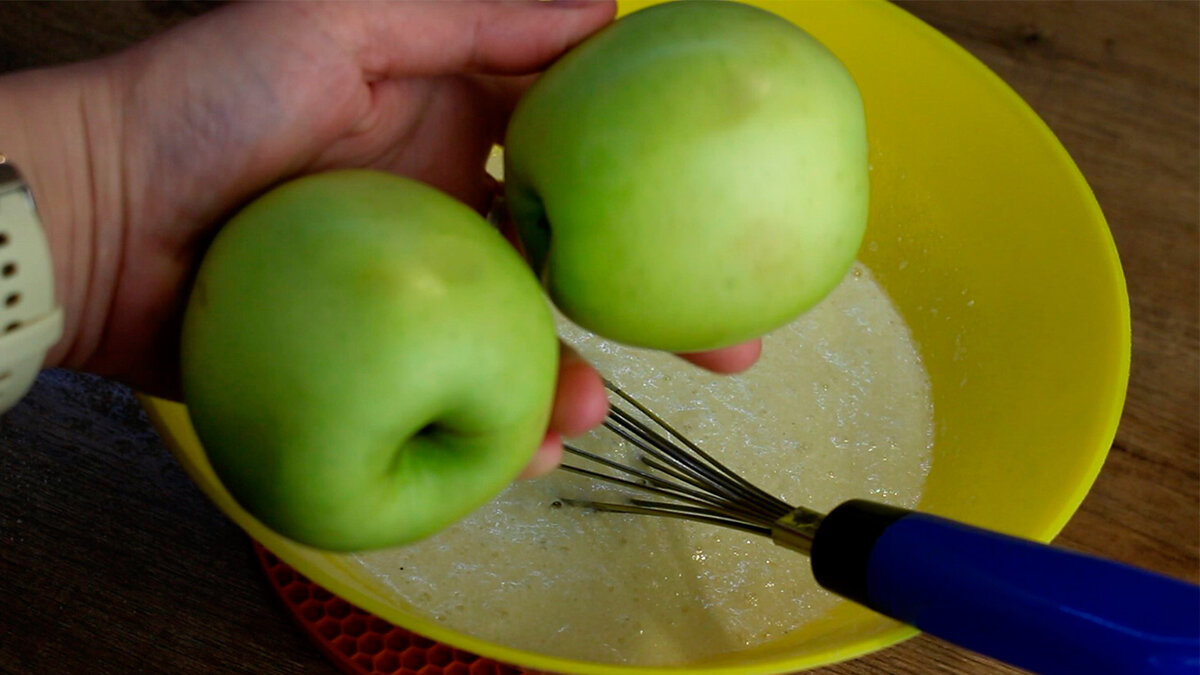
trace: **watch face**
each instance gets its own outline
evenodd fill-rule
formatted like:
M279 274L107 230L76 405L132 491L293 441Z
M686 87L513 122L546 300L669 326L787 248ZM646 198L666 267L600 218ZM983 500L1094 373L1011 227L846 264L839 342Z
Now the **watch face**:
M0 153L0 188L8 189L11 183L24 183L20 173L13 164L9 163L4 155Z
M13 163L9 162L4 154L0 152L0 196L6 193L14 191L22 191L28 203L28 207L36 213L37 209L33 195L21 173Z

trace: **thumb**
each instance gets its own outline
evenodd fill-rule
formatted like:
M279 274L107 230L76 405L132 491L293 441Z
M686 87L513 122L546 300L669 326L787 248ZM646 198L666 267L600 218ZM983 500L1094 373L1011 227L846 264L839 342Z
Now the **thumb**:
M463 73L518 75L540 71L564 52L612 20L615 10L613 0L567 0L503 2L473 0L456 2L403 2L371 3L361 6L357 22L340 22L345 31L340 37L346 47L355 53L363 70L370 75L385 77Z

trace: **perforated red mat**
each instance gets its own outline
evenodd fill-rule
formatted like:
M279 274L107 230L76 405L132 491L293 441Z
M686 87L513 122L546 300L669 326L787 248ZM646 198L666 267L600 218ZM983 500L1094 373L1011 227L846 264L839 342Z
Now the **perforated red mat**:
M523 675L531 672L497 662L438 643L399 627L354 606L300 574L258 543L254 542L255 551L269 581L298 623L323 652L340 670L351 675Z

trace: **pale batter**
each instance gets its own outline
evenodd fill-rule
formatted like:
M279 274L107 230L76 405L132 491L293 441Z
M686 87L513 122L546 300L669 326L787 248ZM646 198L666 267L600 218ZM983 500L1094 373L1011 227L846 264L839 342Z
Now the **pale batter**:
M563 471L518 484L464 521L425 541L400 549L359 556L362 563L407 602L450 628L504 645L573 659L641 665L682 664L766 642L814 619L839 600L815 585L806 558L763 539L731 530L670 519L608 514L552 505L557 497L611 497L612 492ZM857 263L845 280L825 301L794 323L765 338L763 359L747 373L736 377L710 375L670 355L619 347L560 321L560 334L606 375L728 466L789 503L826 511L847 498L864 497L911 508L917 502L929 467L933 428L928 378L905 324L866 268ZM625 452L608 432L599 431L572 441L584 449L613 456Z

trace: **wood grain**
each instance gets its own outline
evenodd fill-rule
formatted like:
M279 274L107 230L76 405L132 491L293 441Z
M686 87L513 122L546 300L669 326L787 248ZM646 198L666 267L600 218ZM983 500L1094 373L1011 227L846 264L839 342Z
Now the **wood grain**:
M1200 4L1193 2L904 2L900 5L951 37L997 72L1048 122L1086 175L1109 221L1126 270L1133 315L1133 363L1127 403L1116 441L1097 483L1059 542L1194 581L1200 578L1200 214ZM44 374L30 396L0 421L0 672L332 673L333 669L298 631L262 579L245 536L211 506L173 461L126 388L92 377L53 370ZM0 71L87 59L143 39L208 7L200 3L0 3ZM822 673L1002 673L1014 670L922 636L866 658L823 669Z

